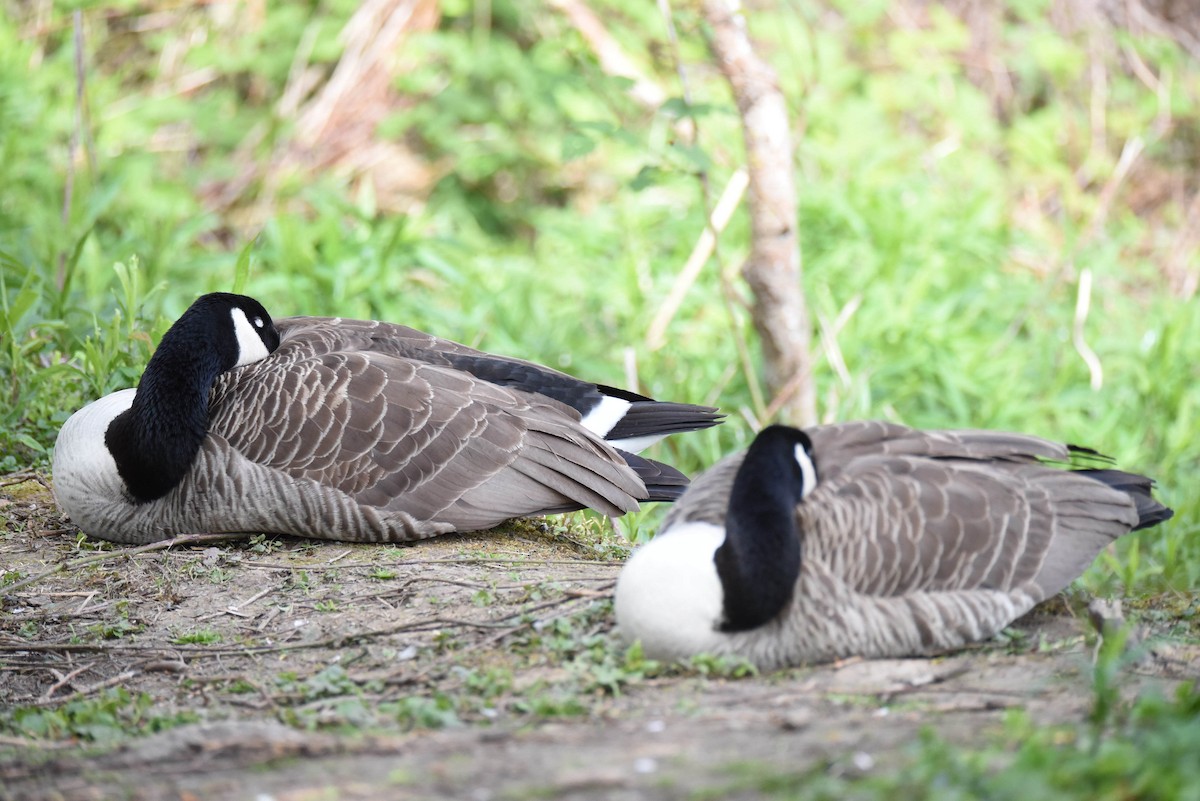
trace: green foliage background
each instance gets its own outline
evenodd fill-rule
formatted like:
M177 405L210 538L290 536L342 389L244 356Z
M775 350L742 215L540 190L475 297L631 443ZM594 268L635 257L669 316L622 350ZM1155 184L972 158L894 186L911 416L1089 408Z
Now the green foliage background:
M593 4L611 35L672 100L652 111L631 99L628 80L607 75L569 20L538 0L445 1L434 30L405 37L372 141L403 148L420 170L398 160L392 171L422 184L414 196L398 199L333 164L314 170L280 159L300 127L296 111L280 102L299 75L322 87L349 46L341 31L359 4L343 0L280 4L22 3L5 0L0 25L0 386L0 471L45 465L58 425L86 400L133 383L164 327L200 292L243 285L277 315L322 313L390 319L610 383L625 384L631 358L643 391L673 400L718 403L732 415L722 428L662 445L657 455L693 472L745 442L764 412L743 288L733 275L748 246L744 210L722 236L715 259L672 322L666 347L648 348L645 330L704 226L706 211L743 158L737 114L707 48L705 27L692 4L673 9L674 40L653 4L606 0ZM980 23L945 7L857 0L793 0L751 9L750 29L776 67L794 113L805 287L819 326L816 375L827 420L881 416L920 426L1009 428L1089 444L1158 479L1176 520L1123 544L1089 579L1095 589L1193 589L1200 580L1200 448L1200 318L1195 305L1196 242L1188 234L1200 155L1200 65L1169 37L1061 15L1048 0L1008 0ZM1078 329L1104 368L1097 390L1072 338L1082 269L1094 276L1089 312ZM79 97L74 12L79 11L84 83ZM653 511L627 529L640 537L656 520Z

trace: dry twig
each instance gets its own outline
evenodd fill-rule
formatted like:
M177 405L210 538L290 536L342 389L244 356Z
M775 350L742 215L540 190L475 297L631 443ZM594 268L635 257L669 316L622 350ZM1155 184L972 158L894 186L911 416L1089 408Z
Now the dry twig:
M244 561L239 563L243 566L260 569L294 571L318 571L339 569L343 570L357 567L372 569L423 565L461 564L487 565L491 564L520 566L581 565L620 568L624 562L616 561L578 560L554 560L496 557L456 557L440 559L418 559L383 562L361 563L334 565L281 565L256 561Z
M10 594L68 569L73 570L92 564L113 559L127 558L143 553L167 549L180 545L189 545L223 541L241 538L243 534L191 534L177 537L125 550L105 552L82 558L60 563L50 570L27 578L3 588L3 594Z
M599 17L583 0L549 0L550 5L564 14L596 55L602 70L607 74L629 79L632 83L630 93L642 106L655 110L667 100L667 93L653 81L629 58L616 40L608 31Z
M709 218L709 223L701 233L692 251L649 327L646 339L648 347L652 350L660 349L666 342L666 331L679 309L687 293L714 252L719 234L724 230L741 200L749 181L748 175L744 169L738 169L731 176L721 197Z

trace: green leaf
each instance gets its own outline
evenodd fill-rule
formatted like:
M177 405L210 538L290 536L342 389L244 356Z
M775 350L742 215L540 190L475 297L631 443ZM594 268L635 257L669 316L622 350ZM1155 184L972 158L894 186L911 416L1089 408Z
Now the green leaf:
M240 250L235 266L235 273L233 287L231 291L236 294L245 294L245 288L249 279L251 268L253 250L258 240L254 238L247 242Z
M37 441L27 434L18 432L12 435L12 439L28 448L32 453L40 455L44 455L48 453L48 448Z
M647 188L661 183L665 173L659 167L652 165L644 165L629 184L629 187L635 191L640 191Z
M562 161L567 162L582 157L592 152L596 147L596 141L590 137L576 131L566 133L562 143Z

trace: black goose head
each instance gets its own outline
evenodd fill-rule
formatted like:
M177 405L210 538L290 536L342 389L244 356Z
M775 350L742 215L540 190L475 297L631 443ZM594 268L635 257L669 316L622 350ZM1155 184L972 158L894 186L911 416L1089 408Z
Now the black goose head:
M177 359L196 358L206 355L215 358L218 374L259 360L274 352L279 346L280 336L269 314L259 301L247 296L228 293L210 293L197 299L165 334L147 369L148 373L159 354Z
M266 358L279 347L280 335L266 309L251 297L226 293L211 293L198 298L168 330L147 365L131 408L114 419L105 433L105 442L132 497L142 503L164 496L182 480L208 432L208 396L214 381L224 372Z
M728 633L756 628L775 618L792 598L801 563L801 535L796 526L796 507L816 485L817 477L810 439L802 430L774 424L760 432L748 450L733 482L725 523L725 540L713 557L724 592L724 618L719 628Z
M139 399L148 392L147 401L160 401L156 394L161 383L175 393L186 387L210 387L217 376L232 369L264 358L279 347L280 336L269 314L258 301L250 297L228 293L212 293L199 297L167 331L148 363L139 386Z
M233 331L238 350L238 357L233 366L242 366L264 358L277 350L280 344L281 337L271 317L262 304L253 298L247 296L228 293L214 293L203 297L208 299L219 307L223 303L230 304L229 313L234 322ZM227 334L229 329L224 327L223 331Z

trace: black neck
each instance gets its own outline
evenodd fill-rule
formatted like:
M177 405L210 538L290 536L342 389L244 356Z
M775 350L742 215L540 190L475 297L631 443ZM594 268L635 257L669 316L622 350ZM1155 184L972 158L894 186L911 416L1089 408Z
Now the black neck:
M149 362L140 382L131 408L114 419L105 433L105 442L129 491L138 502L146 502L162 497L179 483L190 467L207 434L209 418L208 406L210 390L217 377L228 368L222 361L219 351L203 330L189 330L177 323L167 334Z
M756 628L776 617L791 600L800 569L802 552L801 534L796 525L796 505L800 502L803 480L794 456L795 438L783 433L792 430L773 427L759 436L751 446L734 480L725 520L725 541L715 554L714 560L724 593L724 612L723 631L742 631Z

